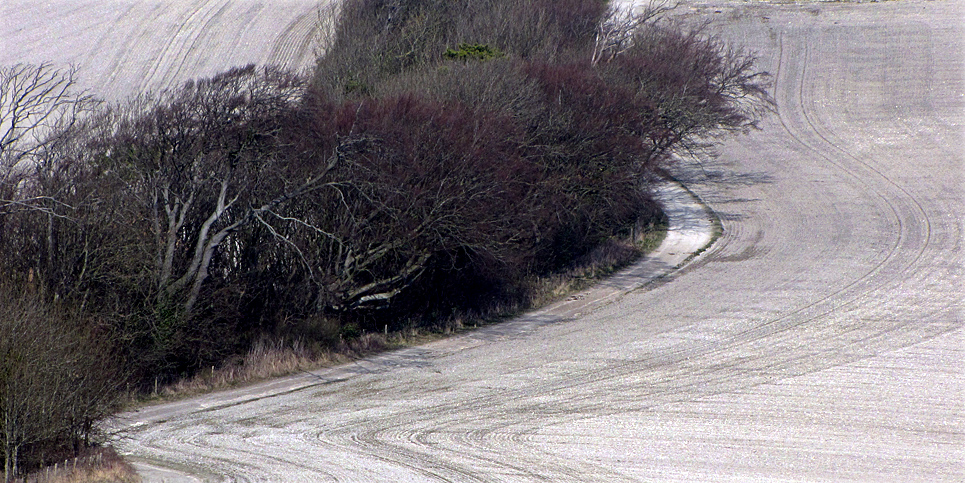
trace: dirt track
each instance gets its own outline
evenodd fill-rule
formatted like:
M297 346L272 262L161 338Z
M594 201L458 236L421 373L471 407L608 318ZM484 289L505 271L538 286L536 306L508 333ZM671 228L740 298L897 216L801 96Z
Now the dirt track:
M122 451L221 481L965 481L965 343L963 299L965 73L964 2L905 0L879 3L735 4L691 5L692 13L716 18L725 35L760 52L764 67L775 75L779 111L760 132L727 142L716 156L677 165L674 172L721 216L725 235L695 263L663 280L633 291L602 307L571 311L569 320L553 322L536 314L515 325L368 361L300 380L279 381L244 394L220 394L130 415L131 437L121 442ZM172 42L162 57L176 65L117 85L134 88L176 78L204 62L183 54L187 39ZM127 79L122 59L94 64ZM212 19L198 27L211 36L222 31ZM266 41L249 61L271 58ZM138 50L118 47L114 59Z

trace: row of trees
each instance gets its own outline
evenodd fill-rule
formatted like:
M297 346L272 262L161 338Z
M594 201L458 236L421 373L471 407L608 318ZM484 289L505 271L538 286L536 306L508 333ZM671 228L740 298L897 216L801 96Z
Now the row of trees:
M349 0L341 4L327 49L310 79L282 70L249 66L107 107L71 90L72 76L45 65L4 68L0 82L0 293L0 432L8 478L18 472L18 461L34 466L58 449L88 439L98 419L109 413L121 385L178 376L229 359L262 335L290 336L295 327L400 327L460 311L480 311L493 302L525 292L525 277L557 270L644 216L659 216L645 182L673 150L725 132L749 129L770 106L765 75L754 70L753 59L699 30L667 22L658 7L638 16L611 10L601 0ZM36 380L53 389L32 393ZM52 401L75 401L54 410Z
M73 71L59 71L48 65L0 67L0 254L0 364L0 436L5 482L19 474L21 460L29 466L59 459L89 443L95 432L95 424L114 410L119 381L112 345L102 338L102 325L65 305L51 303L42 275L54 272L61 260L54 256L55 226L71 217L73 207L67 204L62 191L47 189L53 153L62 149L80 119L97 105L92 97L74 92ZM35 256L40 252L29 248L40 245L46 247L43 258Z

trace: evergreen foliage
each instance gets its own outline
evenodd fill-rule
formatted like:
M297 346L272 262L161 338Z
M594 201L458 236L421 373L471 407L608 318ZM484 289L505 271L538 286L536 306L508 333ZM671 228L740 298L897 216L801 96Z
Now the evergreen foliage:
M501 51L488 45L478 44L460 43L456 49L447 48L444 55L447 59L465 61L472 60L483 61L504 56L505 54Z

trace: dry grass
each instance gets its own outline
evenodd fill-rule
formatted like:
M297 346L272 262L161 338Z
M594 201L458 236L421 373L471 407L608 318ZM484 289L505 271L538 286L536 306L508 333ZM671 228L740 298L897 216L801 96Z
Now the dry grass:
M179 399L216 390L246 385L264 380L346 363L352 360L399 346L402 339L399 334L393 333L388 335L369 333L353 339L341 341L335 348L311 349L301 340L294 341L263 339L256 343L241 360L227 363L221 367L213 367L194 376L160 388L139 402L152 402Z
M628 265L640 257L643 253L638 247L628 241L609 240L574 262L572 266L566 271L533 279L530 283L530 295L529 306L534 308L547 305L574 293L587 288L595 282Z
M658 214L644 225L638 224L628 239L610 239L575 261L567 271L537 278L529 282L530 290L529 308L541 307L562 299L576 292L584 290L598 281L631 264L644 255L658 248L666 236L668 226L663 214Z
M89 454L62 462L33 473L22 479L13 481L20 483L138 483L142 481L132 466L126 462L110 447L92 449Z

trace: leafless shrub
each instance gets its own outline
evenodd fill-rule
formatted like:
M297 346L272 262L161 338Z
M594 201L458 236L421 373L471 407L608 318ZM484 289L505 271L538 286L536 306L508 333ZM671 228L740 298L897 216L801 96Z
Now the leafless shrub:
M96 423L109 415L115 408L122 378L117 371L116 361L112 360L110 347L78 326L68 313L46 303L27 286L26 292L3 283L0 287L0 444L3 448L4 473L7 481L19 475L24 468L29 469L66 450L76 455L80 448L89 445L96 434Z
M513 142L513 123L485 117L455 103L432 102L412 96L337 105L322 103L311 107L311 132L299 137L320 143L314 150L339 152L340 164L333 173L338 182L303 199L296 209L303 220L318 230L304 230L304 223L290 223L286 235L309 260L310 275L319 281L316 301L319 309L343 312L387 304L421 278L427 269L453 263L464 256L475 260L479 265L506 263L518 254L528 233L520 233L516 223L526 215L526 204L530 193L525 184L535 173L521 160ZM338 140L334 147L323 146L332 139Z
M728 44L708 31L706 25L685 25L675 21L668 20L657 22L647 22L635 29L629 46L619 55L612 58L601 70L610 81L636 86L633 96L648 98L659 121L659 127L646 136L654 155L664 155L674 149L686 149L730 133L740 133L757 127L760 120L774 109L774 102L768 91L770 84L770 74L755 69L756 56Z
M634 4L622 8L612 5L603 20L598 22L594 39L591 63L595 65L601 62L608 62L623 54L633 46L635 38L639 31L654 23L663 20L669 12L673 11L678 6L667 1L650 2L641 10Z

